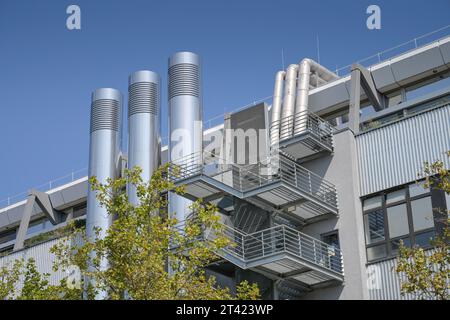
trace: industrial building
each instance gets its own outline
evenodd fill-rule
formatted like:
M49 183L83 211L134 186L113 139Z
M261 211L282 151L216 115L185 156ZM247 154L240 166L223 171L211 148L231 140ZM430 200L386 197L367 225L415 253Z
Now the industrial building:
M161 119L161 80L155 72L139 71L129 76L128 109L128 135L122 134L124 96L118 90L107 88L97 89L92 93L90 140L89 176L95 175L100 181L121 176L123 168L138 165L143 169L142 176L146 182L159 164L169 162L180 168L180 174L169 178L178 186L185 186L186 195L169 194L169 211L183 222L189 214L189 204L199 198L217 205L226 236L235 244L219 252L221 259L208 268L208 273L217 277L219 283L234 290L236 284L245 279L258 283L264 299L409 299L414 297L400 295L400 280L393 270L400 242L430 248L430 239L440 232L442 215L432 208L448 209L450 200L442 191L422 188L420 176L424 161L442 160L448 168L450 164L446 154L450 146L450 36L369 66L352 65L350 73L342 76L307 58L280 71L274 76L274 90L272 99L224 115L223 123L207 129L203 128L202 65L199 55L188 52L179 52L170 57L168 67L168 119ZM51 273L51 281L59 281L64 275L51 270L53 258L49 250L59 239L35 240L38 236L62 226L70 219L86 219L88 237L94 226L106 228L111 222L104 208L99 206L85 176L46 191L32 189L26 199L0 208L0 267L17 258L35 258L39 271ZM169 145L161 144L160 121L169 121ZM128 139L128 150L120 150L122 135ZM130 201L137 203L135 190L127 188Z

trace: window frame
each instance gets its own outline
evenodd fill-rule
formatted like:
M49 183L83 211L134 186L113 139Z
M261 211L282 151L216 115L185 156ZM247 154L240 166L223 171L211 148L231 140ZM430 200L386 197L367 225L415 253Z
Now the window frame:
M382 192L362 198L361 206L362 206L363 221L365 220L365 216L373 212L380 211L383 213L384 221L384 239L367 245L366 232L369 232L363 222L364 237L367 263L369 264L391 259L397 256L398 250L392 248L392 242L402 239L409 239L411 246L416 245L416 237L429 232L434 231L436 236L436 224L437 226L436 216L432 212L434 225L435 226L417 231L414 230L412 211L412 201L429 197L432 204L433 202L434 190L430 188L430 191L411 197L409 187L411 183L394 188L382 191ZM406 210L408 225L408 234L393 238L390 237L387 209L402 204L406 204ZM372 247L380 246L384 244L386 251L386 256L368 261L367 254L367 250ZM406 190L404 199L387 204L386 200L388 194L402 189ZM380 206L364 211L364 201L377 196L381 196L381 206ZM432 248L431 244L425 246L421 246L422 248L427 249ZM436 209L432 205L432 210Z

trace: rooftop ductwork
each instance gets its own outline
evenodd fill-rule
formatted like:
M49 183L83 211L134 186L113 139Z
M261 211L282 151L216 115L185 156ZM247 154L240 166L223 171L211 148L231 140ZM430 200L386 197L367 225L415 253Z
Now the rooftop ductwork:
M160 149L161 151L160 124L161 120L160 109L160 82L159 75L151 71L138 71L130 75L129 80L128 122L128 168L131 169L136 166L140 167L142 171L141 175L143 182L149 182L154 171L157 169L161 162ZM135 187L130 184L127 189L129 199L132 204L137 205L138 203Z
M281 113L281 119L282 119L294 116L295 108L296 82L297 78L298 66L293 64L287 68L285 79L284 95ZM293 122L289 124L290 128L293 128ZM280 138L281 139L285 138L283 133Z
M338 79L338 76L324 67L312 60L305 57L299 64L297 84L297 90L295 108L295 114L302 114L308 111L308 104L309 90L315 80L316 87L322 84ZM307 124L302 117L295 117L294 134L302 132L305 130Z
M273 100L272 106L271 117L271 123L279 123L281 116L282 99L283 91L284 80L286 75L286 71L279 71L276 75ZM279 141L279 134L271 136L271 145L277 145ZM279 125L277 130L279 132Z
M305 58L297 65L293 64L288 67L286 72L282 71L277 72L275 83L272 108L271 125L271 146L277 145L279 141L290 137L294 134L304 131L306 128L305 116L301 114L306 114L308 109L308 100L309 90L338 79L338 76L313 60ZM284 86L284 96L282 99L281 94Z
M332 151L331 132L330 125L315 115L309 112L308 103L309 91L312 89L338 79L338 76L314 61L310 59L304 59L297 65L290 65L285 73L283 71L279 71L276 76L272 109L270 132L271 150L272 155L280 149L289 154L299 161L301 157L305 160L324 151L328 152ZM284 83L284 96L281 103L281 93L283 86L283 77L285 78Z

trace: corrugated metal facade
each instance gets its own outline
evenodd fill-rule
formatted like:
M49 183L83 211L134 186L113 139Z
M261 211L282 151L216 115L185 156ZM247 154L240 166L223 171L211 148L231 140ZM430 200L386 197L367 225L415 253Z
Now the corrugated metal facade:
M366 270L367 272L369 299L374 300L413 300L420 299L419 295L411 294L401 294L401 278L395 271L397 264L397 259L394 258L367 266ZM431 249L426 251L426 255L429 256L435 251ZM433 269L437 272L437 266Z
M60 241L63 241L60 239L54 239L28 248L11 254L0 258L0 267L11 265L16 259L23 259L26 261L32 257L35 261L37 269L41 274L46 273L50 274L49 280L50 284L58 284L63 278L69 275L59 270L56 272L52 271L53 264L56 258L50 251L51 248ZM81 237L75 241L80 242L81 244ZM17 289L20 290L21 288L20 284Z
M439 159L445 162L446 166L450 168L450 162L445 154L450 148L450 104L446 106L413 116L380 128L358 135L356 139L360 180L360 191L362 196L417 180L418 174L422 169L424 161L432 162Z
M400 279L395 270L397 264L395 259L391 259L378 263L367 266L368 283L369 297L372 300L396 300L400 299L405 300L411 300L416 298L412 294L405 295L400 295Z

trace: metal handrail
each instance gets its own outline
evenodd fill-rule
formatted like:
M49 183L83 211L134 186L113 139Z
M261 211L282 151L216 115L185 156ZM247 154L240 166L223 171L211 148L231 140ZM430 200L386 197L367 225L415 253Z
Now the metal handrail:
M336 187L330 182L329 182L320 176L307 169L295 162L283 156L275 156L279 158L281 179L285 182L293 186L298 188L307 193L322 200L336 208L337 208L337 202Z
M450 30L450 24L417 37L385 50L376 53L372 55L355 62L363 65L367 67L372 66L378 63L389 60L404 54L419 47L418 41L428 37L436 35L445 30L446 35L430 41L422 43L422 47L433 42L439 41L447 37ZM350 73L350 69L353 64L350 64L340 68L336 68L335 73L338 75L343 74ZM394 50L404 47L406 48L407 45L413 45L413 47L397 54L396 55ZM395 53L391 56L384 57L382 56L390 52L394 52ZM375 62L375 64L372 63Z
M251 233L247 233L227 225L223 225L223 230L218 234L226 237L230 241L230 245L222 249L223 253L229 254L238 259L244 265L265 258L279 254L286 253L315 264L329 270L343 275L343 264L342 255L340 249L312 237L285 225L279 225Z
M334 129L331 124L310 111L306 110L305 111L299 112L293 115L285 117L273 122L270 127L270 131L271 141L275 141L278 136L278 141L282 141L305 133L306 132L314 135L321 142L332 148L332 134Z
M328 204L337 209L337 198L335 186L318 175L282 155L273 155L269 164L263 164L259 163L253 167L247 166L243 166L232 163L227 163L222 159L209 153L203 152L197 152L178 159L172 163L174 167L173 174L169 174L169 179L176 182L198 175L203 174L215 179L241 192L247 192L256 188L264 186L272 182L279 180L315 198ZM265 169L269 169L269 165L271 169L278 167L278 170L271 176L259 174ZM205 168L210 165L215 165L216 167L212 173L207 173ZM231 178L224 175L228 172L232 172ZM232 180L223 181L230 178Z
M83 168L78 170L74 170L67 174L51 180L47 182L31 188L29 189L35 189L40 190L44 189L46 193L47 192L53 189L64 185L65 184L70 183L87 176L88 174L88 168ZM22 201L26 199L29 193L26 191L10 196L0 200L0 209L5 208L15 203Z

